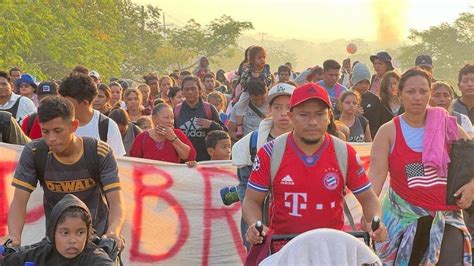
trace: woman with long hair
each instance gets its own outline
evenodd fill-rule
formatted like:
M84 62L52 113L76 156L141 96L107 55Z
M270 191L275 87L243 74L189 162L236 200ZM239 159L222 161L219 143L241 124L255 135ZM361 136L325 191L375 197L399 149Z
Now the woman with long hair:
M394 118L379 129L372 146L369 177L376 194L380 195L388 174L390 173L389 186L382 200L383 217L382 222L387 226L388 234L387 240L376 247L378 255L384 264L393 265L472 265L470 235L464 222L461 210L470 206L474 197L474 180L463 186L456 192L459 199L455 205L448 205L446 200L447 194L447 175L449 139L469 139L467 133L450 118L448 112L440 108L428 108L431 94L431 75L420 68L413 68L402 74L398 87L400 99L405 109L404 113Z
M380 119L380 126L391 120L396 116L402 114L404 111L403 105L401 103L399 96L398 86L400 79L400 75L394 71L390 71L385 73L382 79L380 86L380 97L382 106L381 110Z

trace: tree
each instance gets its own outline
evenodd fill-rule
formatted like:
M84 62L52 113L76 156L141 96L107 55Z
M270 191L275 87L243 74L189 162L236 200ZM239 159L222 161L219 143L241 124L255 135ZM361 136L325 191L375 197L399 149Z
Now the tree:
M253 29L253 25L249 22L241 22L235 21L229 16L223 15L223 16L212 21L208 26L204 28L193 19L189 20L186 26L175 30L170 33L170 44L178 50L189 51L189 56L182 58L178 63L179 68L184 69L189 69L196 65L198 56L205 56L211 58L221 58L227 55L228 48L237 47L237 40L243 31Z
M252 29L252 24L248 22L238 22L227 16L223 16L203 27L192 19L184 28L170 29L165 33L161 23L161 9L151 5L144 6L133 3L129 0L88 0L66 1L57 0L20 2L4 0L0 13L0 69L8 69L13 66L20 66L24 72L31 73L40 79L63 78L76 64L82 64L93 70L97 70L106 81L109 76L137 79L150 71L165 72L176 67L181 69L192 67L197 55L207 55L212 62L216 58L225 56L228 47L235 47L238 38L244 30Z
M414 62L416 57L421 54L427 54L432 56L434 68L434 76L438 79L449 81L453 84L457 84L457 74L459 70L465 63L474 61L474 13L462 13L458 19L453 24L443 23L437 26L430 27L429 29L424 31L410 30L410 34L409 39L414 43L399 49L403 69L414 67Z

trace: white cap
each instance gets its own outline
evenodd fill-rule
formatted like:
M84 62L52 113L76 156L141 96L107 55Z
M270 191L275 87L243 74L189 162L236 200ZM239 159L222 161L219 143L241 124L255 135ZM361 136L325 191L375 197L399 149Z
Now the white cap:
M292 95L295 88L295 86L285 83L278 83L269 90L268 95L266 98L266 102L269 103L275 98L282 95L286 95L290 96Z
M100 76L98 72L96 71L91 71L90 73L89 71L89 75L90 77L94 77L99 80L100 80Z

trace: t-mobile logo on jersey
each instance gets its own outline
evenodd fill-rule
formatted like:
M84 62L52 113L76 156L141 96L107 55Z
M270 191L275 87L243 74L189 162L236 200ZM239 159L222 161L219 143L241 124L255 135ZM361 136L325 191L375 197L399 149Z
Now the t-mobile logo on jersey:
M303 209L302 210L307 208L307 203L306 205L307 199L307 193L291 193L285 192L284 199L285 197L285 207L287 207L291 209L290 214L288 215L301 217L302 215L297 212L301 209ZM300 204L299 200L300 196L302 198L302 202Z

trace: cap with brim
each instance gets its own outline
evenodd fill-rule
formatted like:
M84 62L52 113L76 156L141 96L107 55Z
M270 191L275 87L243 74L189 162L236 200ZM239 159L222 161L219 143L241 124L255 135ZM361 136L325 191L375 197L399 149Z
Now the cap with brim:
M418 55L415 61L415 65L418 66L426 66L432 68L433 66L432 60L431 56L427 55Z
M93 77L99 80L100 78L100 76L98 72L96 71L91 71L90 73L89 71L89 76L92 77Z
M375 55L371 55L370 58L370 60L373 64L376 58L382 61L383 62L388 62L392 67L393 69L392 63L392 59L390 55L386 52L382 51L383 52L379 52Z
M284 95L290 96L292 95L294 90L295 90L295 86L285 83L278 83L269 90L268 95L266 98L266 102L269 103L271 103L276 97Z
M315 99L320 100L326 104L331 109L331 102L328 94L326 90L317 84L315 83L308 83L295 89L290 99L290 110L297 106L309 100Z
M15 81L15 85L17 88L23 83L29 84L30 85L35 89L37 89L37 85L34 77L28 74L22 74L20 78Z
M37 89L37 93L39 96L42 95L56 95L58 92L58 87L56 83L52 82L43 82L39 84Z

